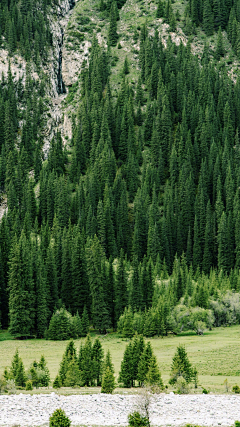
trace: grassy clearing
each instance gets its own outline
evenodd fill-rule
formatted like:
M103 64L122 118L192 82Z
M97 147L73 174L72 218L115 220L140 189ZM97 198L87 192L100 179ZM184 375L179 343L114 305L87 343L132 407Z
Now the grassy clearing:
M199 384L213 392L226 392L224 382L227 377L230 391L235 384L240 385L240 325L227 328L217 328L209 332L202 336L198 336L191 334L180 335L176 337L172 336L161 338L155 338L149 339L157 358L164 382L168 383L172 358L179 344L185 345L191 363L198 368L199 376ZM5 367L10 366L12 358L17 348L19 349L19 353L23 360L25 368L28 368L30 364L34 359L39 360L42 353L45 357L50 371L51 381L56 377L67 342L39 340L18 341L14 340L0 341L0 373L2 373ZM128 340L123 339L116 334L109 334L105 336L99 336L105 352L109 349L112 355L115 371L117 376L120 369L121 362L126 345ZM100 391L96 388L88 389L84 388L80 390L63 389L62 393L69 394L82 392L91 393ZM81 340L74 340L78 350ZM129 390L117 389L117 392L129 392Z

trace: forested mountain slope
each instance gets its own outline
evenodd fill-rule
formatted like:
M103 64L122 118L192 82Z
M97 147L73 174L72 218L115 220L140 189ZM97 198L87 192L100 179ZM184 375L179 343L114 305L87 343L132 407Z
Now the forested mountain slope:
M0 88L0 183L3 195L7 195L8 209L0 224L0 286L1 322L14 336L43 336L53 312L64 305L73 315L87 311L92 325L101 331L111 327L116 328L120 316L126 311L118 325L122 332L125 324L147 336L190 327L201 333L205 326L238 323L240 319L239 291L240 243L240 144L238 131L240 122L240 83L238 75L240 0L169 1L94 1L71 2L6 0L1 3L0 13L2 52L8 51L12 65L20 54L25 65L24 77L14 78L10 64L7 77L2 76ZM73 6L67 22L56 27ZM59 113L61 107L64 117Z

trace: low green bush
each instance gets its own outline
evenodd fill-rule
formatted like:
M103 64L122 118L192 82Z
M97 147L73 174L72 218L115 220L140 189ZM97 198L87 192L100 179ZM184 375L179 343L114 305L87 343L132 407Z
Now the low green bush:
M240 394L240 387L238 385L234 385L236 386L233 386L232 391L237 394Z
M130 427L149 427L149 421L147 417L142 416L139 412L136 411L132 413L134 414L129 414L128 418L129 424Z
M61 409L56 409L50 418L49 421L49 427L70 427L71 423L70 419L66 416L65 412Z
M33 390L32 383L32 381L31 380L27 380L26 384L25 389L29 391L29 390Z

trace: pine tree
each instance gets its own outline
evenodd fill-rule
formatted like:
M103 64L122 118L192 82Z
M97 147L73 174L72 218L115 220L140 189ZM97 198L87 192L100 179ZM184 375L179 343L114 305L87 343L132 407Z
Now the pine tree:
M14 242L13 249L10 261L9 282L9 304L10 326L9 331L16 336L24 336L26 337L32 335L34 331L35 319L35 299L34 286L32 274L32 260L30 246L23 231L18 242Z
M220 221L217 238L218 244L218 268L223 270L224 272L228 271L229 267L228 260L228 235L227 220L225 212L223 212Z
M161 0L159 0L158 3L156 14L156 18L162 18L164 15L164 10L163 1Z
M108 42L109 46L116 46L118 38L117 29L117 23L116 8L115 1L112 1L111 5L110 14L110 22L108 32Z
M118 260L117 268L116 273L115 279L114 294L114 300L115 304L114 308L115 320L115 325L116 325L119 318L123 312L127 304L127 279L124 264L124 252L121 248L120 257Z
M139 361L138 368L137 380L138 380L140 385L142 386L146 380L147 374L149 369L150 361L153 355L152 347L151 346L150 342L148 342L141 356Z
M83 311L82 318L82 327L84 336L86 336L88 334L89 330L89 318L86 306L85 304Z
M127 308L129 309L125 308L124 315L124 322L123 326L122 335L125 337L130 338L134 335L133 324L133 314L131 309L131 305Z
M77 362L76 349L73 340L71 340L68 344L66 348L61 362L59 371L59 375L61 382L62 385L65 385L66 376L69 368L70 363L73 362L74 364Z
M211 36L212 35L214 30L213 15L211 6L209 0L204 0L203 11L203 28L207 36Z
M104 259L103 252L101 247L99 241L95 235L94 240L88 242L86 250L87 262L87 267L90 290L92 301L92 307L91 307L93 323L96 328L103 332L109 327L110 319L109 312L106 305L104 297L103 282L103 270L102 263Z
M96 338L92 347L92 356L94 375L94 379L96 379L96 384L97 386L101 386L102 382L103 368L103 358L104 354L101 343L100 342L98 338Z
M159 389L164 389L164 387L160 372L157 364L156 357L157 356L153 355L150 360L148 373L147 374L146 379L146 383L152 387L154 391L154 387L161 388Z
M16 386L21 387L25 387L26 381L26 376L22 360L20 359L19 361L17 370L15 378L14 378Z
M10 370L10 374L14 379L16 376L17 372L20 365L21 357L20 359L19 354L18 349L17 349L13 357Z
M114 375L114 369L111 356L110 351L111 350L107 350L106 356L104 360L104 364L103 367L104 373L108 367L109 369Z
M113 391L116 386L115 383L114 375L110 369L111 368L107 367L104 373L103 378L102 384L101 393L105 393L112 394Z
M92 361L92 344L91 340L90 335L87 335L86 340L84 346L80 349L78 362L79 364L79 368L81 372L82 376L83 385L90 386L94 384L94 373Z
M47 305L46 282L46 275L44 263L39 250L37 255L36 272L36 329L38 337L43 337L48 325L47 324Z
M132 307L133 311L137 311L142 308L142 292L140 286L139 274L138 267L138 261L136 255L133 260L132 268L133 268L132 278L131 283L129 297L129 305Z
M216 50L215 55L216 59L219 61L222 56L224 56L224 51L223 44L222 33L221 26L218 31L217 42Z
M129 388L133 386L133 375L132 356L132 346L131 341L126 347L121 364L121 369L119 375L118 382L123 383L123 387Z
M171 372L171 377L169 381L169 383L173 385L177 382L177 377L182 376L186 381L188 383L192 380L193 376L193 370L190 362L189 361L186 351L184 346L180 345L179 345L175 354L172 361Z

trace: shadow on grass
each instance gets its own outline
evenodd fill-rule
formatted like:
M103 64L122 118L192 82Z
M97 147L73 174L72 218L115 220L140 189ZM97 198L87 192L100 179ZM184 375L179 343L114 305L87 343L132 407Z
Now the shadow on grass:
M193 336L197 337L198 335L197 336L196 332L192 331L185 331L180 333L179 332L176 336L178 337ZM199 337L204 336L211 335L211 332L213 331L206 331L201 335L199 335Z

